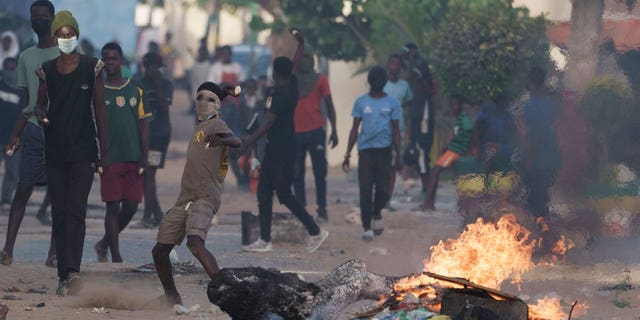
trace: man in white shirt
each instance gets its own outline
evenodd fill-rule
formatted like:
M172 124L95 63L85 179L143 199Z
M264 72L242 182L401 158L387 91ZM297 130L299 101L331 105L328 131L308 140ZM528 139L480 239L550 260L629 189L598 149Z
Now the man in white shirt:
M218 60L210 67L208 80L218 84L223 83L234 86L239 85L242 80L242 66L236 62L232 62L232 48L229 46L223 46L220 50L220 55Z

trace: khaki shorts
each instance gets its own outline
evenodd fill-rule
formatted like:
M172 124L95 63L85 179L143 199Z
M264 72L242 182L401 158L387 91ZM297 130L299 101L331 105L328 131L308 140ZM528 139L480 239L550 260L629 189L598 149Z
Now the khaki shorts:
M158 233L156 239L158 243L165 244L171 244L180 245L186 236L198 236L204 241L210 228L212 219L217 210L210 202L203 200L198 200L194 202L189 202L187 205L175 206L166 214L160 223Z

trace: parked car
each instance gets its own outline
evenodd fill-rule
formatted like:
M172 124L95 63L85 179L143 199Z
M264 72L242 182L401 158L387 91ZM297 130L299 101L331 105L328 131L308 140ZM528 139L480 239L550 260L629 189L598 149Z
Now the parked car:
M232 60L240 64L243 69L242 79L252 78L256 79L261 75L266 75L270 78L271 70L271 60L272 54L270 49L261 45L256 45L243 44L232 46Z

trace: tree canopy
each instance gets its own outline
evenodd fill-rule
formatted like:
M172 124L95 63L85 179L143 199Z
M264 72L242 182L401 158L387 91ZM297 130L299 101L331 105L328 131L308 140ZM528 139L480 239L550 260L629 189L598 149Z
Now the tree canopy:
M478 103L485 100L514 95L524 88L523 81L530 66L537 65L545 67L548 59L548 43L544 35L545 21L544 17L531 17L527 9L513 7L513 0L395 0L391 3L386 0L355 0L347 1L325 0L270 0L224 0L225 5L240 6L257 3L271 11L277 10L284 14L272 23L267 23L258 16L253 17L251 27L258 30L270 29L277 33L285 31L287 25L299 27L318 54L332 60L361 61L371 57L375 63L384 64L389 54L398 52L404 43L413 42L427 55L442 88L448 93L461 94L471 102Z
M453 5L447 14L444 22L428 36L433 47L431 51L432 61L438 81L447 93L460 94L473 103L480 103L489 99L508 99L518 95L525 85L526 76L532 65L546 68L549 64L549 46L544 34L545 28L545 21L543 17L531 18L526 8L514 8L509 1L488 1L483 5L476 5L472 8L462 3Z

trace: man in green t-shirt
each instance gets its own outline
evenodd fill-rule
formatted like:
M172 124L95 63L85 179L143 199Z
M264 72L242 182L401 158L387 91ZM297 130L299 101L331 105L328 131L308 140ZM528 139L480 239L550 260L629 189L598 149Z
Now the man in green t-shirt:
M107 127L108 136L107 149L108 166L104 168L101 174L101 192L102 200L106 202L105 235L94 247L98 256L98 262L107 262L107 249L111 249L111 262L123 262L119 249L119 234L128 224L137 210L138 206L142 199L143 183L142 174L146 165L148 146L148 124L147 119L151 114L145 111L142 99L143 91L130 80L122 77L121 72L123 57L121 47L116 43L112 42L106 44L102 49L102 59L105 64L106 77L105 86L105 100L108 120Z
M44 157L44 140L43 131L36 118L35 109L38 96L39 80L36 72L43 63L59 56L60 52L51 34L51 25L55 10L51 2L44 0L32 2L30 9L30 18L32 27L38 38L38 44L27 49L19 55L17 86L23 89L26 103L15 127L6 150L7 154L12 154L20 150L20 163L18 177L18 184L11 205L4 248L0 252L0 263L6 265L12 265L13 251L19 228L25 214L25 209L34 187L47 184L47 172ZM45 264L50 267L56 267L56 258L54 242L52 237L48 256ZM37 217L43 224L51 224L46 212L46 204L43 204L45 210L41 210Z
M452 95L449 100L452 114L456 117L452 136L447 145L446 149L437 161L437 165L432 170L429 179L429 183L427 189L427 195L420 209L427 210L435 210L434 204L439 175L443 170L452 166L457 159L469 150L472 138L472 133L474 126L473 122L469 116L463 111L463 98L457 95Z

